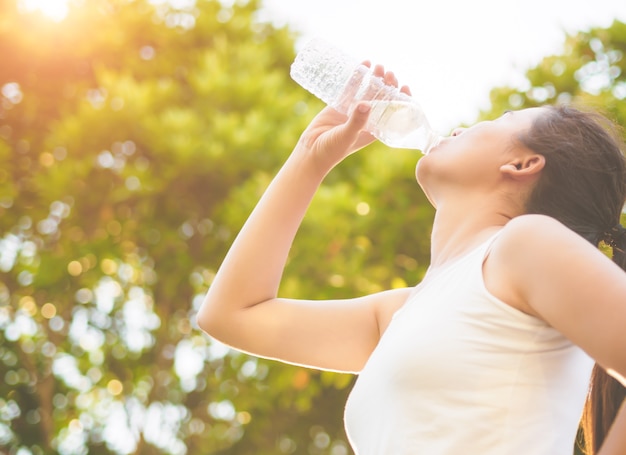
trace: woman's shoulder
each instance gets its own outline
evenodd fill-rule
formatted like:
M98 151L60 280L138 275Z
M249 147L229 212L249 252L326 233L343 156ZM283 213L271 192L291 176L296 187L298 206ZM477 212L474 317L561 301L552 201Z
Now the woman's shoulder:
M626 311L624 304L626 297L626 277L623 270L602 251L555 219L538 215L525 215L511 220L502 230L495 242L488 263L487 284L502 295L504 301L521 310L543 320L570 340L581 347L601 364L608 366L614 365L615 371L626 372L626 359L622 351L614 349L623 337L623 328L626 321Z
M518 253L531 252L536 248L545 253L553 251L557 248L583 244L590 245L584 238L577 234L559 221L549 216L537 214L526 214L514 218L507 223L498 237L498 243L504 247Z
M542 215L523 215L513 219L506 224L493 244L490 256L492 269L500 269L510 285L520 288L539 288L546 289L551 286L568 285L574 289L593 275L597 282L604 281L604 277L619 275L623 272L604 252L556 219Z
M504 226L494 241L488 259L484 265L484 276L486 285L492 293L511 305L533 316L541 317L538 308L533 308L529 299L529 293L540 286L544 289L549 285L556 285L574 275L573 269L582 270L581 264L589 258L601 253L587 241L554 218L542 215L523 215L513 219Z
M540 235L544 231L564 230L571 231L566 226L556 219L547 215L537 214L525 214L512 218L504 227L504 232L511 232L515 235L521 233L529 234L530 233L534 233Z

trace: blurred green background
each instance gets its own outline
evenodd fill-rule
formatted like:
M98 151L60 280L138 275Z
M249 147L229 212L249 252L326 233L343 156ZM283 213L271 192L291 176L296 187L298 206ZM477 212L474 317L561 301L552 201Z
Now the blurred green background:
M64 21L53 21L36 10L26 10L18 0L0 1L0 452L10 454L276 454L351 455L343 430L342 412L353 377L284 365L235 352L204 335L195 326L194 315L232 239L306 125L323 105L288 78L298 31L258 21L259 2L111 0L74 1ZM346 297L418 283L428 263L430 222L434 213L414 182L415 151L391 150L375 143L334 170L320 189L293 248L281 291L284 296L313 298ZM563 37L563 53L547 57L527 72L525 89L493 88L489 111L477 113L477 119L497 117L505 110L558 102L582 102L599 108L619 123L626 126L626 24L616 21L607 29L594 29Z

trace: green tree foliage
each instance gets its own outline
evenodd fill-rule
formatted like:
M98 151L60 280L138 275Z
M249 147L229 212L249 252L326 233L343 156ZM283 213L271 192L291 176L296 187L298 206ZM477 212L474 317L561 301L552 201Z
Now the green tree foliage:
M501 114L503 110L538 106L545 104L570 103L589 106L601 111L623 126L626 124L626 60L626 23L615 20L609 28L594 28L588 31L566 36L561 55L546 56L536 67L527 70L525 85L517 87L502 87L493 89L491 93L491 108L482 114L482 118L491 118Z
M57 23L15 0L0 0L0 270L0 450L7 453L34 454L131 453L348 454L341 418L351 376L319 372L257 359L235 352L203 335L194 325L194 314L233 237L305 126L322 105L289 79L294 35L289 29L273 27L257 20L258 2L99 0L70 2L69 15ZM427 258L428 225L432 212L414 185L415 154L372 146L332 174L316 199L292 254L282 293L309 298L347 296L418 281Z

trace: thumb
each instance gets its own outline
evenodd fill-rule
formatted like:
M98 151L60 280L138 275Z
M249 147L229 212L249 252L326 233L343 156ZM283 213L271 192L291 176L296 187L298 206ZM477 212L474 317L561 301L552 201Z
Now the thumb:
M350 114L347 121L336 130L334 140L337 145L342 148L348 148L352 149L354 144L357 142L367 123L371 109L371 106L365 102L360 102ZM356 150L350 150L350 153L354 151Z
M345 126L346 133L356 136L364 129L367 123L371 109L370 104L365 102L360 102L355 108L351 114Z

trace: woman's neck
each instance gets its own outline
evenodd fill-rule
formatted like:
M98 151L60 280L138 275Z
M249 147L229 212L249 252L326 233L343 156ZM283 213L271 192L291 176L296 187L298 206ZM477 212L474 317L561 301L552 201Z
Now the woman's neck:
M481 204L471 204L468 200L460 204L455 207L443 204L438 206L435 216L431 237L431 269L439 267L461 256L479 245L500 229L511 219L518 214L507 213L487 203Z

